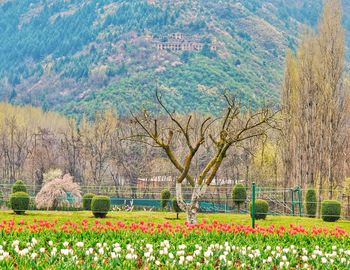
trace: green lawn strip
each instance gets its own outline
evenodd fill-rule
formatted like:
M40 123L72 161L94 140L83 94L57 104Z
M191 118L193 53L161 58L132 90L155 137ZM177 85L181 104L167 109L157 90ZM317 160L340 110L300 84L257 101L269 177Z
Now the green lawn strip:
M57 220L60 224L66 221L71 221L80 223L84 218L93 223L95 219L90 211L64 212L66 211L28 211L23 215L16 215L11 211L0 211L0 221L5 220L13 220L18 221L23 220L29 222L33 222L34 219L39 220L44 220L53 221ZM186 222L186 217L184 213L180 213L180 220L175 220L176 214L171 212L155 212L135 211L133 212L109 212L106 218L99 220L104 221L112 221L110 222L122 221L126 223L137 223L141 221L161 223L164 222L168 222L173 224ZM314 226L319 227L335 228L337 226L350 232L350 221L342 220L335 222L325 222L320 219L313 218L286 216L267 216L266 220L259 220L255 223L261 226L268 226L272 224L276 226L282 225L287 227L291 224L296 225L301 225L309 229ZM218 214L213 214L202 213L198 214L199 222L200 222L204 219L209 223L215 220L221 223L230 223L246 225L250 225L251 221L250 216L245 214L226 214L222 213Z

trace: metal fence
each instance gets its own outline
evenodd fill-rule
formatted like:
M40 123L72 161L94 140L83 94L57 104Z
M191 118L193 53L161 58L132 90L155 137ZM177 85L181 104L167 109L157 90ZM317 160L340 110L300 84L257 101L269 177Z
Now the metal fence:
M91 193L110 196L113 210L125 210L129 211L134 210L157 211L161 209L160 198L161 191L165 188L164 186L154 187L121 186L117 188L114 186L81 186L82 194L87 193ZM289 189L269 187L261 187L257 185L255 189L255 199L262 199L267 201L269 208L268 215L284 215L307 216L305 205L305 201L306 189L301 189L289 188ZM238 213L238 208L232 198L232 186L209 186L199 205L199 212L218 213ZM345 194L340 190L333 190L333 199L340 201L342 209L341 213L342 219L350 219L350 194ZM68 193L67 196L62 197L62 204L54 210L82 210L82 198L71 198ZM3 209L9 209L9 199L11 192L12 184L0 184L0 207ZM247 199L239 208L240 213L250 213L250 205L252 201L252 185L246 186L247 195ZM35 203L38 187L27 185L27 191L30 197L30 209L36 209ZM183 193L185 201L190 201L192 193L191 187L183 187ZM329 190L321 190L322 199L328 199ZM168 187L173 197L175 195L175 186ZM172 208L170 202L168 209ZM316 194L319 194L319 190L316 190ZM320 204L319 200L316 204Z

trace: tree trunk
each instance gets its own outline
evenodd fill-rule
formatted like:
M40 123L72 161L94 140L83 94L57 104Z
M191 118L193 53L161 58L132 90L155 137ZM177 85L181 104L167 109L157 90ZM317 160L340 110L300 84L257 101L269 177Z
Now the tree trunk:
M177 182L176 185L176 194L177 202L181 210L185 212L187 215L187 221L191 224L197 224L197 212L199 208L199 199L205 194L207 187L206 183L200 186L196 185L192 190L192 195L191 202L187 204L183 199L182 188L182 184Z

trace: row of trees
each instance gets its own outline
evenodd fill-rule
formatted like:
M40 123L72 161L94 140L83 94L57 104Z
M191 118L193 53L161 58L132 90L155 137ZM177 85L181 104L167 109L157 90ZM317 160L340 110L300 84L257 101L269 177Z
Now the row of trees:
M44 112L39 109L28 106L20 107L4 103L0 103L0 175L3 183L13 182L17 179L24 179L28 185L34 185L37 193L44 182L44 175L52 169L60 169L65 173L69 173L83 186L104 186L108 185L118 187L122 185L136 185L136 180L141 178L148 179L159 176L169 176L175 178L177 174L176 170L161 151L148 145L135 142L135 138L131 138L132 134L142 134L139 126L132 123L132 119L119 119L110 111L96 115L94 121L81 120L79 124L73 120L51 112ZM261 172L261 165L269 164L261 161L261 140L244 143L243 147L233 150L229 149L220 169L217 173L219 181L223 182L228 179L233 180L262 179L273 173L273 169ZM213 145L208 141L195 159L195 171L208 161L206 155L214 150ZM174 142L176 155L182 155L186 150L186 145L175 131ZM203 121L203 117L199 115L193 115L191 122L196 127ZM158 119L160 126L168 120L163 116ZM269 147L263 156L272 156ZM179 120L186 119L186 116L178 115ZM252 157L251 153L255 153L256 157Z
M319 200L324 196L331 198L335 195L333 191L343 185L343 181L349 174L350 124L349 120L350 110L350 85L345 75L345 38L342 23L341 5L340 1L326 1L323 16L319 23L317 31L307 29L298 49L295 53L287 52L285 75L282 95L283 115L285 119L281 146L284 169L284 186L287 187L296 182L303 187L317 187Z

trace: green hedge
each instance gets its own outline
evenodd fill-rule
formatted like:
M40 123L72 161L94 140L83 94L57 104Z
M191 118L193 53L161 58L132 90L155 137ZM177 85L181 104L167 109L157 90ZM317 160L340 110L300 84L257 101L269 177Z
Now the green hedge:
M23 181L22 180L18 180L13 184L12 189L12 193L21 192L27 192L26 186L25 185Z
M161 191L161 208L163 208L167 207L168 204L170 200L171 196L171 194L169 190L167 189L165 189Z
M268 203L266 200L258 199L255 202L255 219L265 219L267 215L268 211L269 208ZM252 206L250 203L250 211L252 217Z
M310 217L314 218L316 216L317 206L317 200L316 193L315 189L308 189L306 195L306 202L305 200L306 210L307 216Z
M177 202L177 198L175 196L172 200L172 207L174 211L175 211L177 215L177 219L179 219L179 213L181 212L181 208L179 206Z
M91 206L92 200L95 195L96 194L90 193L86 193L85 195L84 193L83 200L83 209L86 210L91 210Z
M107 196L95 196L92 198L91 205L91 209L94 216L98 218L102 218L106 217L106 216L109 211L111 206L111 202L109 197Z
M239 214L240 211L240 205L246 201L247 195L246 188L241 184L236 184L233 189L232 192L232 197L234 204L238 205L237 206L237 210Z
M26 210L28 210L30 199L28 193L24 192L15 192L10 195L10 205L12 210L17 214L24 214Z
M321 204L321 216L324 221L330 222L334 222L340 219L341 209L341 203L337 201L333 200L323 200Z

